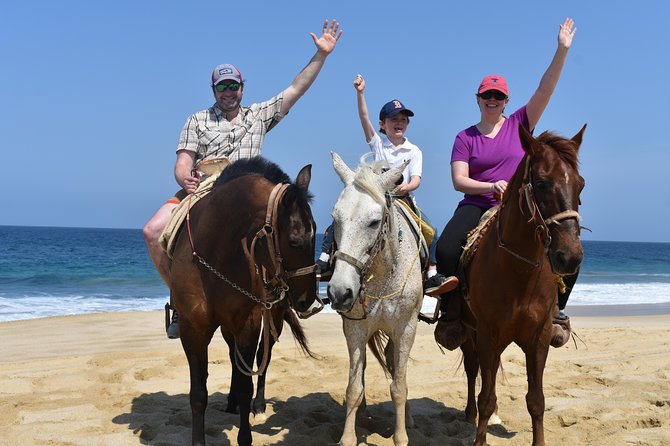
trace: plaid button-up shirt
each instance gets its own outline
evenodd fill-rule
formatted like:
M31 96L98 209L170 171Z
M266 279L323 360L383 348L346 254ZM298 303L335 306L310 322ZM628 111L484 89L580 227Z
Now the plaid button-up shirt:
M185 150L196 153L196 162L213 159L226 158L232 162L237 160L260 155L265 134L273 128L283 118L280 114L283 97L281 93L267 101L253 104L249 107L242 107L233 125L225 118L224 114L216 105L191 115L184 126L180 135L177 151Z

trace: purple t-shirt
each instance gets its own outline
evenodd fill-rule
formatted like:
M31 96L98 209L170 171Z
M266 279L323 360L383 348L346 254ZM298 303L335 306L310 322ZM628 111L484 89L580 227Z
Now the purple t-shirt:
M497 135L493 138L484 137L474 125L460 132L456 137L452 151L451 161L462 161L468 163L470 178L484 182L492 182L500 180L510 180L524 155L524 151L521 145L518 129L520 123L529 131L529 124L525 105L512 114L506 119ZM473 204L480 207L489 208L497 204L492 192L480 195L473 195L465 194L465 198L458 205Z

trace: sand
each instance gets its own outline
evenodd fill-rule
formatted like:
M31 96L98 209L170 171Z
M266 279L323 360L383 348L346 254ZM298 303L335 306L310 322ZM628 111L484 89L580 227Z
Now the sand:
M0 323L0 445L190 445L189 371L180 343L164 337L162 312L79 315ZM545 429L548 445L670 445L670 314L594 317L573 312L572 327L582 340L551 351L544 376L546 402ZM274 352L267 385L269 404L266 420L253 420L254 445L320 445L337 443L343 430L344 396L348 373L348 358L339 315L322 313L303 323L317 359L304 358L286 330ZM475 428L464 421L466 381L458 352L441 352L433 340L432 327L421 322L409 367L409 403L416 425L408 430L411 445L471 445ZM504 370L498 377L498 400L503 424L489 427L489 445L530 445L533 433L525 404L526 382L523 354L513 345L503 355ZM238 416L224 412L229 384L230 366L225 342L217 334L210 347L209 405L206 420L208 445L236 444ZM389 383L370 354L366 376L368 413L358 421L358 442L371 445L392 445L394 411L389 397Z

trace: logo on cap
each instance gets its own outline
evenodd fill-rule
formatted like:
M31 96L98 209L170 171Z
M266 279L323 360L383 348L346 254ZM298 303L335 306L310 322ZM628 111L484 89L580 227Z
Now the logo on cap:
M219 75L232 74L233 74L233 72L231 68L227 67L219 70Z

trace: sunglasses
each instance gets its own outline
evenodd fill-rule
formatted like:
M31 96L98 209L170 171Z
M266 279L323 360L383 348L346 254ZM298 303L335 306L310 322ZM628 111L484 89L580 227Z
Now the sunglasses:
M503 92L496 90L488 90L478 95L481 99L488 100L492 98L492 97L500 101L505 99L508 97Z
M223 84L225 83L220 83L214 86L214 87L217 92L224 92L229 89L230 90L234 92L239 90L241 86L241 84L237 82L231 82L233 83Z

